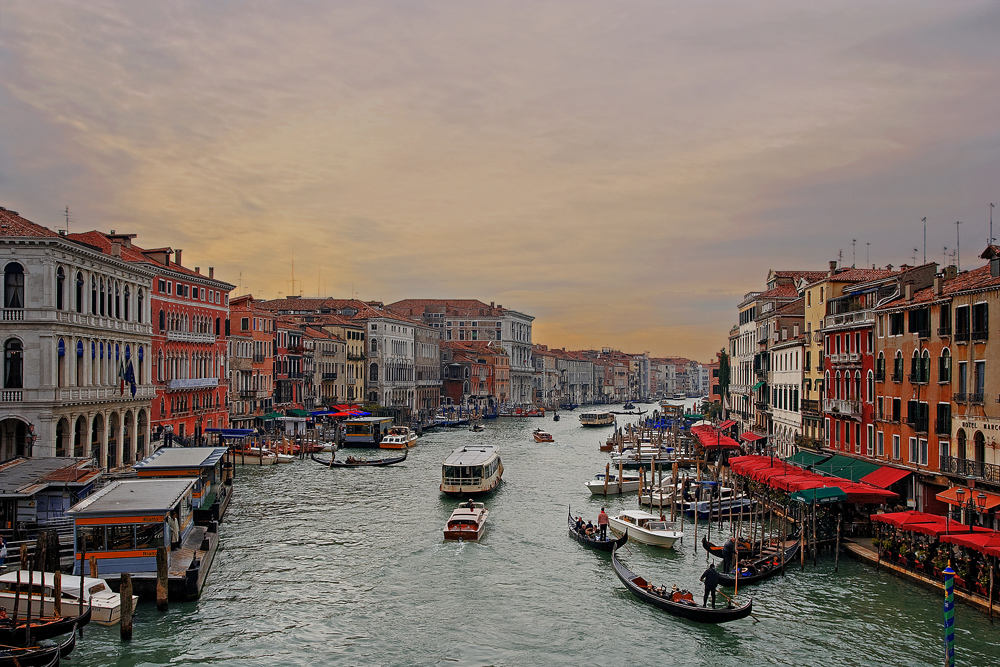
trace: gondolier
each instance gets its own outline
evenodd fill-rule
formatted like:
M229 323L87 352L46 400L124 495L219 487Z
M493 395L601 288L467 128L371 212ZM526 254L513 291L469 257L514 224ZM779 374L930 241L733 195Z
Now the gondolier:
M603 506L598 516L598 522L600 534L600 538L603 540L607 540L608 516Z
M735 539L730 536L724 544L722 552L722 560L723 558L722 571L725 573L729 573L732 569L734 565L733 560L736 550Z
M707 607L707 602L710 594L714 609L716 605L716 590L719 579L719 575L715 568L714 562L709 565L699 579L704 582L705 588L703 603L703 607Z

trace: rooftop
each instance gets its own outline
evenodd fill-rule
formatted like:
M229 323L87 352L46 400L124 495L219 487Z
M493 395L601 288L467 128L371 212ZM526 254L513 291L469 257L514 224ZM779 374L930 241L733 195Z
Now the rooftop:
M227 451L227 447L162 447L147 458L133 466L138 470L169 468L178 468L213 467Z
M179 503L187 492L193 488L195 479L143 479L141 480L120 480L113 483L81 501L67 512L72 515L111 514L167 513Z

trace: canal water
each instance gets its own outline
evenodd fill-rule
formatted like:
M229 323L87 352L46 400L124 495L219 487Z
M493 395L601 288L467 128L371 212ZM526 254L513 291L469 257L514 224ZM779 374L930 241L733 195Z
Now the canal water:
M71 662L75 665L333 665L703 665L715 667L765 665L939 665L943 662L941 597L843 557L835 574L832 556L739 592L754 598L754 617L718 626L696 625L642 604L628 594L610 567L610 556L585 549L566 535L567 508L594 521L604 501L590 496L583 483L603 469L608 456L597 449L611 428L581 428L576 411L543 418L500 419L486 423L486 432L472 433L463 428L427 432L399 466L358 470L328 469L308 460L266 468L237 467L235 499L221 528L221 545L201 599L157 613L154 603L139 604L131 643L122 644L117 629L90 625ZM457 446L479 442L499 444L505 468L503 485L486 503L491 513L482 543L443 543L441 529L457 502L438 493L441 460ZM687 524L687 536L671 551L629 543L622 557L632 569L654 583L691 589L700 601L699 576L706 566L706 555ZM957 608L956 654L960 665L1000 665L1000 623L995 630L984 615L960 604ZM636 507L635 494L606 501L609 512ZM555 443L536 444L530 431L542 426L554 434ZM378 450L349 450L352 454L376 458Z

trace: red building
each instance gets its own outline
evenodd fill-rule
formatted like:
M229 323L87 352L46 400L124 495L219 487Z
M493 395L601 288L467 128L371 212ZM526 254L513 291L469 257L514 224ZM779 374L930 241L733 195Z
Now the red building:
M228 426L226 373L227 361L226 327L229 314L229 293L235 286L214 278L214 268L209 266L207 276L201 273L200 267L188 268L181 265L182 250L168 247L146 250L131 243L136 235L93 232L68 236L98 248L109 255L119 253L122 259L143 265L156 271L150 296L150 305L153 329L151 372L156 394L151 406L153 439L166 434L173 438L199 438L205 428L224 428Z
M273 408L274 372L275 315L259 307L251 294L232 298L230 306L230 343L232 347L230 354L234 359L230 376L231 389L233 393L229 417L235 426L246 428L252 428L263 424L262 416Z

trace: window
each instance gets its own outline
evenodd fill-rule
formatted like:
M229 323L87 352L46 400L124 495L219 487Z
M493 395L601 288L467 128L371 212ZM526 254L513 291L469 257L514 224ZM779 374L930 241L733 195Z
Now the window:
M920 337L930 337L930 311L927 307L912 310L908 312L909 326L909 332L916 334Z
M950 434L951 424L951 403L939 403L936 407L935 433L942 435Z
M982 402L984 397L985 383L985 361L976 361L974 364L974 390L972 400L976 402Z
M939 313L939 328L938 335L943 336L951 335L951 309L949 305L941 305Z
M23 346L21 341L17 339L9 339L4 346L4 388L15 389L23 388Z
M130 316L130 289L127 284L124 289L124 319L129 322Z
M884 434L882 431L878 431L876 441L876 456L880 457L884 457Z
M82 314L84 306L83 299L84 301L84 287L85 283L82 272L78 272L76 276L75 285L75 311Z
M138 323L142 323L144 318L144 296L143 291L140 287L137 294L137 308L136 319Z
M4 293L4 308L11 309L20 309L24 308L24 271L22 265L15 262L11 262L5 266Z
M244 331L248 331L250 327L249 317L243 317L245 318L241 318L241 330Z
M855 447L854 449L856 455L861 453L861 424L855 424Z
M885 378L885 357L883 352L879 352L879 354L875 361L875 380L879 382L883 382Z
M378 365L374 363L369 366L369 381L374 382L378 382L379 376Z
M907 461L911 463L916 463L918 459L917 458L917 439L914 437L910 437L908 441L908 456Z
M872 403L874 395L874 375L872 371L869 371L867 375L867 381L865 401L869 403Z
M942 383L949 382L951 381L951 357L949 348L944 348L939 359L939 374L938 381Z
M900 437L897 433L892 436L892 458L896 460L900 460Z
M901 398L892 398L892 421L898 423L901 421Z
M59 267L56 273L56 310L64 310L64 297L66 277L64 269Z
M97 280L95 276L91 276L91 311L93 315L98 315L97 284Z
M894 360L894 367L892 380L897 383L901 383L903 380L903 357L901 351L897 350Z
M158 283L158 291L161 293L166 293L167 289L167 284L165 280L159 278Z
M964 396L968 386L968 370L967 363L963 361L958 361L958 380L957 393L964 395L959 400L964 400Z
M988 337L988 303L979 303L972 306L971 317L971 333L973 340L986 340Z
M161 309L159 312L159 323L158 321L160 331L164 331L166 327L166 316L165 311Z
M97 551L105 551L105 526L81 526L77 528L78 548L83 552L91 553Z
M893 313L889 315L889 335L892 336L902 335L904 332L904 320L903 313Z
M874 425L867 425L866 440L866 455L871 458L874 454Z
M954 338L959 342L970 340L970 310L969 306L961 306L955 308L954 319Z

